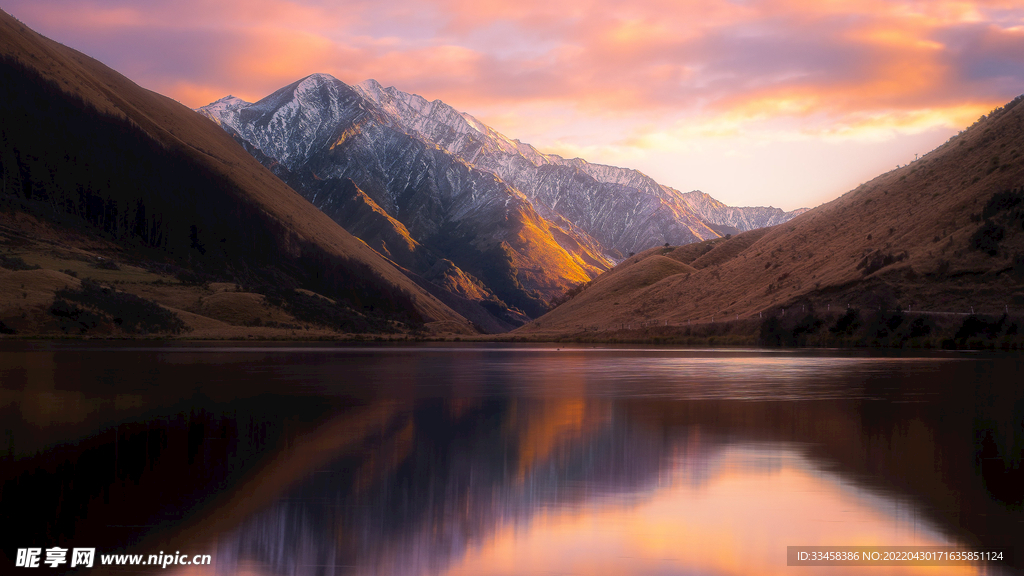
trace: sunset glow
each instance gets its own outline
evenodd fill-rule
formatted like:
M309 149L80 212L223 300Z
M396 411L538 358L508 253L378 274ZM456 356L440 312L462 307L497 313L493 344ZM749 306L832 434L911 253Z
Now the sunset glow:
M791 451L768 446L744 447L730 447L709 460L680 456L677 468L664 475L649 492L628 497L598 499L593 503L572 507L545 509L528 523L503 525L481 545L474 547L446 573L452 575L504 575L547 572L565 574L791 574L795 569L786 566L785 547L796 545L906 546L951 545L921 518L902 516L898 502L843 484L831 475L813 469L802 457ZM935 567L872 567L872 574L932 574ZM832 567L799 569L804 574L859 574L866 568ZM942 567L942 574L978 574L976 567ZM764 461L761 468L751 467L749 461ZM767 492L776 496L769 501L763 497ZM768 518L773 529L764 530Z
M983 114L1024 92L1024 3L1020 0L905 2L873 0L834 2L777 0L608 3L597 0L500 2L456 0L381 3L356 0L340 4L309 0L154 1L142 4L120 0L30 2L13 0L4 9L40 32L103 61L142 85L196 108L229 93L252 102L312 72L327 72L350 84L370 78L431 99L440 99L541 150L598 162L637 168L679 190L700 189L731 205L775 205L788 209L819 204L938 145Z

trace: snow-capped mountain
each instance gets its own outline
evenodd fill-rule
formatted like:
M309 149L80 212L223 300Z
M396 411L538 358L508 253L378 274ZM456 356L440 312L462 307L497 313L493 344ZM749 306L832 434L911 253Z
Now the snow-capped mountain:
M320 74L305 78L251 105L236 98L224 98L199 110L231 133L255 156L339 224L412 273L422 276L443 270L449 277L430 279L440 286L469 279L461 292L479 294L477 283L488 288L493 301L538 316L546 307L546 302L573 284L587 280L610 266L599 245L568 222L554 222L541 217L527 197L492 173L473 166L415 133L396 117L358 91L329 76ZM450 260L454 267L436 266L440 259Z
M536 165L547 162L547 157L529 145L507 138L470 115L459 111L439 100L431 102L417 95L409 94L392 87L385 88L376 81L371 79L352 87L369 100L374 102L384 111L393 117L401 126L427 141L432 142L469 163L476 164L480 155L499 153L523 155Z
M506 137L468 114L462 113L439 100L431 101L369 80L355 86L359 91L394 117L408 131L447 150L478 168L494 173L530 198L540 214L548 218L564 218L601 244L605 253L614 259L664 243L683 244L720 236L716 230L691 211L677 191L662 186L638 170L589 163L581 159L566 159L556 155L541 153L532 146Z
M722 230L744 231L785 222L806 209L787 212L771 207L730 207L701 192L684 193L660 184L637 170L590 163L578 158L566 159L554 154L545 154L528 144L507 137L468 114L459 111L439 100L433 101L367 80L354 88L380 106L408 131L449 151L476 167L492 172L522 192L533 201L538 211L547 218L564 217L600 243L606 254L614 258L664 243L679 244L717 237Z
M744 231L772 226L783 223L809 210L807 207L787 212L775 207L730 207L701 191L694 191L683 193L673 190L674 193L680 195L688 207L706 221L719 226L735 228L739 231Z
M431 101L369 80L352 87L326 74L314 74L279 90L254 104L229 96L198 110L230 133L257 158L337 222L404 268L441 286L460 285L448 291L482 300L481 290L493 301L536 315L544 310L544 303L571 285L591 278L628 254L666 243L683 244L719 236L734 229L745 230L787 217L778 209L736 209L663 186L639 171L543 154L530 145L508 137L439 100Z

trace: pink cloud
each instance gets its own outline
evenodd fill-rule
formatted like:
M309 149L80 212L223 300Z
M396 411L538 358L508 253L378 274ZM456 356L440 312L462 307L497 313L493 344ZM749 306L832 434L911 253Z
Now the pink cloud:
M314 71L326 71L352 83L371 76L434 97L460 100L460 107L529 101L561 102L595 114L618 114L632 110L739 110L762 101L801 100L809 107L842 111L867 106L925 108L952 92L963 98L974 88L983 93L988 83L970 72L980 54L1020 49L1024 9L1016 2L932 2L768 0L739 3L722 0L691 2L652 0L625 5L595 0L568 2L529 0L518 2L466 0L401 1L382 5L357 0L344 5L288 0L155 1L142 5L124 0L42 3L17 0L10 9L29 23L101 57L150 87L216 85L237 93L260 94ZM1005 56L998 63L1010 77L1020 78L1024 63ZM980 22L985 32L960 48ZM775 106L775 113L799 112L800 107ZM979 99L990 100L998 95L986 93Z
M536 137L535 144L557 143L565 149L593 150L702 137L741 137L748 126L784 126L791 132L839 136L861 132L950 130L1024 92L1024 4L1019 0L905 0L638 0L628 3L599 0L393 0L385 4L368 0L149 0L8 0L5 9L42 33L96 57L144 85L196 108L229 93L253 101L312 72L327 72L350 84L371 78L430 99L438 98L489 121L515 137ZM699 126L693 133L665 127Z

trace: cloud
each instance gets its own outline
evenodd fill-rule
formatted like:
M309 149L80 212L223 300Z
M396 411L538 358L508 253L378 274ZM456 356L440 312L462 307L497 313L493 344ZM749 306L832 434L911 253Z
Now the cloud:
M695 149L701 140L877 141L963 127L983 113L1024 92L1024 5L1018 0L841 0L637 0L627 3L602 0L394 0L384 3L361 0L149 0L9 0L6 9L39 31L94 56L144 85L197 107L229 93L252 101L308 74L325 71L350 84L371 78L430 99L439 98L515 137L566 152L622 154L623 162L661 146L680 151Z
M949 104L945 95L968 96L973 89L988 101L1005 98L1024 73L1024 9L1013 2L933 2L766 0L743 2L716 0L681 2L652 0L623 4L595 0L557 1L401 0L382 5L356 0L341 7L325 2L290 0L155 1L142 5L124 0L34 2L14 1L15 14L73 39L75 44L97 48L107 59L165 85L194 84L212 75L242 83L235 92L247 92L316 70L330 72L352 83L371 77L446 99L459 98L462 107L531 101L562 102L593 114L615 115L655 109L667 114L687 110L727 114L744 114L805 115L811 111L832 110L839 116L864 108L909 110Z

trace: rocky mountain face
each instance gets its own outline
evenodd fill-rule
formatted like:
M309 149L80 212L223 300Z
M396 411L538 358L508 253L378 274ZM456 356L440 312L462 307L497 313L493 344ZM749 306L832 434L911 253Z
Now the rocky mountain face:
M438 100L430 102L419 96L402 92L393 87L384 88L373 79L355 86L364 96L378 104L411 132L421 138L432 142L476 167L493 173L526 195L542 216L554 220L565 219L598 243L605 254L615 260L620 260L628 254L666 243L684 244L718 237L723 234L718 223L695 211L684 195L671 188L663 186L637 170L589 163L581 159L567 159L551 154L543 154L530 145L506 137L468 114L462 113ZM758 218L737 219L739 231L763 226L747 226L747 221L757 222ZM736 209L731 210L775 211L781 215L786 213L774 208Z
M511 326L542 312L551 297L609 267L610 263L595 244L566 223L560 226L539 216L529 199L493 174L480 170L433 144L409 133L399 121L358 91L327 75L314 75L293 84L252 105L229 96L201 110L234 135L254 155L329 216L414 275L431 275L430 281L439 286L452 286L455 294L472 295ZM437 265L445 259L453 265Z
M707 222L720 227L731 227L741 232L773 226L783 223L809 210L807 207L788 212L772 207L730 207L701 191L693 191L685 193L674 192L682 197L684 203L695 213Z
M569 287L589 280L629 254L666 243L685 244L788 219L788 214L774 208L732 209L709 198L701 203L636 171L543 154L530 145L510 138L438 100L432 102L370 80L351 87L328 75L316 73L252 104L230 96L198 109L235 137L249 152L338 223L421 280L483 306L502 323L513 325L544 312L546 303Z

